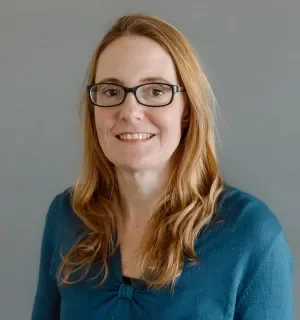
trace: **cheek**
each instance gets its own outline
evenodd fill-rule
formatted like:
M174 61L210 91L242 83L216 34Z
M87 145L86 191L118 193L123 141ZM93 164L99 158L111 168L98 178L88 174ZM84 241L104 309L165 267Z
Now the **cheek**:
M102 134L101 135L106 133L112 128L113 124L113 118L111 113L101 109L96 109L95 112L95 123L98 134Z
M177 132L181 132L181 113L179 112L174 112L174 110L167 110L171 112L167 112L161 115L162 116L158 119L157 126L158 124L160 130L163 132L170 134L176 134Z

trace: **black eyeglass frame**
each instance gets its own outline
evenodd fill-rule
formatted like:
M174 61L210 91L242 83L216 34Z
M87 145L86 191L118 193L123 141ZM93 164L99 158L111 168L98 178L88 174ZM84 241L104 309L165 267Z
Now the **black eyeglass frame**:
M133 93L138 103L145 106L150 107L155 107L155 108L167 106L167 105L171 104L174 98L175 93L179 92L183 92L187 90L183 87L178 85L168 84L170 83L156 82L144 83L134 87L128 88L130 87L123 86L123 85L110 82L98 82L100 83L91 84L86 87L87 92L89 96L91 103L96 106L108 108L118 106L122 104L125 100L128 93L131 92ZM145 104L140 102L136 94L136 91L141 87L150 84L166 85L169 86L172 90L172 97L169 103L162 105L157 106ZM104 105L100 105L93 102L91 95L91 89L95 86L100 84L102 84L115 85L121 87L124 91L125 93L123 98L121 102L117 104L108 106Z

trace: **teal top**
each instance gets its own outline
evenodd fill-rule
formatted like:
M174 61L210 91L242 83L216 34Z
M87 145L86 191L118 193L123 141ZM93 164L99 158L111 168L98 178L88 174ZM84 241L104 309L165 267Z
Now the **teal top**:
M149 289L142 280L126 278L122 276L120 254L119 248L109 261L109 276L102 287L91 288L99 282L99 278L89 282L85 281L65 287L58 285L55 275L60 262L59 247L64 254L73 246L80 232L82 223L71 208L68 188L56 196L50 206L46 218L42 241L37 288L33 305L32 320L52 320L56 319L69 320L134 320L138 319L149 320L218 320L288 320L293 319L293 259L281 226L277 218L266 204L254 196L231 186L227 186L227 191L220 196L216 213L219 221L215 220L199 233L195 242L195 249L201 264L192 266L185 260L183 271L176 284L174 293L167 289L159 290ZM91 268L88 278L99 273L99 266Z

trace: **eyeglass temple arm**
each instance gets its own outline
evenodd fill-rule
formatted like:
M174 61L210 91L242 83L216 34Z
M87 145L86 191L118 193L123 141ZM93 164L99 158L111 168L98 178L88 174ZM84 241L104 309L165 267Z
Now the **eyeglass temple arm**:
M176 88L176 92L182 92L186 91L185 87L178 86L174 87Z

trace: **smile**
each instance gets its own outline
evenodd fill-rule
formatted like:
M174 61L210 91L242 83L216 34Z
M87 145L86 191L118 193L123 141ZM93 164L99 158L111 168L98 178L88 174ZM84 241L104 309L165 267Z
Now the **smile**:
M141 133L137 134L123 134L115 136L119 139L117 140L119 140L123 142L133 143L140 142L145 142L150 140L156 135L152 134L144 133Z
M121 140L148 140L155 136L154 134L146 133L140 133L136 134L123 134L117 135L117 139L118 138Z

